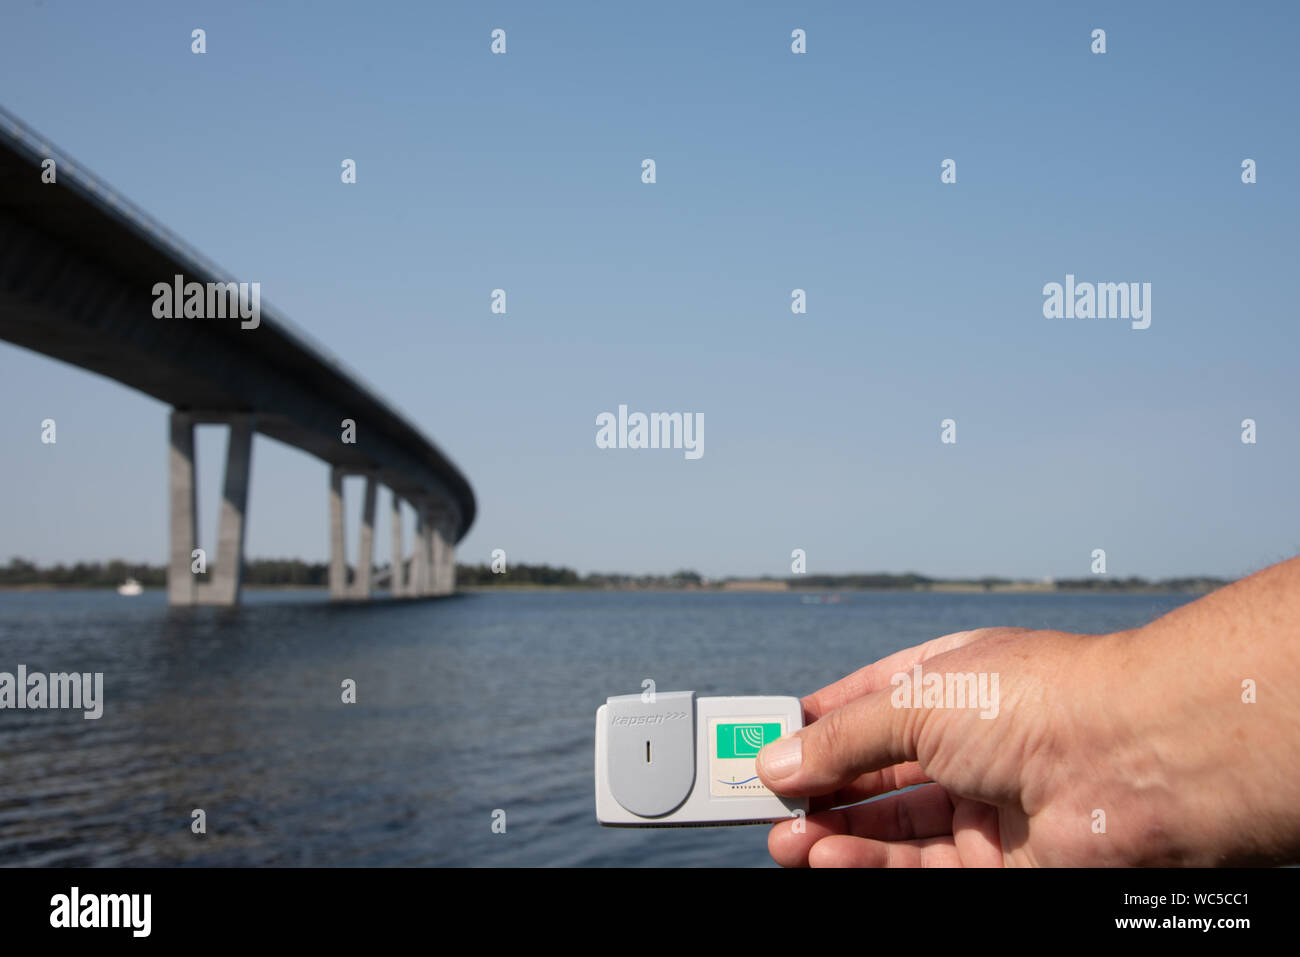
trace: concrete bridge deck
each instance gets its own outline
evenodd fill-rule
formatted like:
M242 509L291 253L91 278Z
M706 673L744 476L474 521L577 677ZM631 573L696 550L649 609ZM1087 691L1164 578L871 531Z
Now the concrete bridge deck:
M408 575L396 583L395 595L444 594L454 589L454 547L475 520L476 502L466 477L428 437L263 300L256 328L238 318L156 318L154 286L183 275L185 283L254 282L258 277L232 277L224 272L4 110L0 108L0 338L106 376L171 404L171 539L168 592L174 604L238 601L252 433L261 433L316 456L331 466L328 493L331 534L331 592L338 598L369 597L376 483L384 484L417 511L417 540ZM214 421L231 426L216 565L210 582L196 582L192 573L194 542L193 426ZM362 473L367 479L357 580L349 587L342 536L342 476ZM394 520L396 552L401 551L400 522ZM349 439L345 419L355 424Z

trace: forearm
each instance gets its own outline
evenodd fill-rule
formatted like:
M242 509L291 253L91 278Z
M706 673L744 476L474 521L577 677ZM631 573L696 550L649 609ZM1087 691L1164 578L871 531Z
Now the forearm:
M1119 774L1126 777L1126 792L1145 822L1142 835L1154 860L1179 859L1205 864L1300 860L1300 562L1299 558L1271 567L1180 608L1142 628L1109 636L1097 646L1102 678L1109 685L1115 714L1103 717Z

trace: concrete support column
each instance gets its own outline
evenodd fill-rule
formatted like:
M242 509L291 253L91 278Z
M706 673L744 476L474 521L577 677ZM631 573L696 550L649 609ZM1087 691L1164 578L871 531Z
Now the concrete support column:
M456 587L455 545L455 525L450 518L443 527L443 545L442 564L443 576L441 590L443 594L450 595L455 593Z
M393 597L403 597L406 593L404 582L404 551L403 532L401 512L401 497L393 490L391 511L392 521L392 561L390 581L391 593Z
M454 591L454 547L453 540L455 524L454 515L450 510L443 508L436 511L431 522L433 535L432 540L432 559L431 594L448 595Z
M426 504L424 529L423 548L425 558L423 595L427 596L436 594L436 577L438 568L437 561L436 541L437 531L437 514Z
M360 542L354 591L355 596L362 599L370 599L372 591L374 526L376 509L376 482L373 474L367 474L360 535Z
M443 537L442 516L441 512L435 512L431 522L430 551L431 555L429 595L443 595L442 585L444 574L444 544Z
M197 540L195 474L194 417L188 413L172 410L169 421L169 481L170 517L168 583L168 602L173 605L192 605L196 599L196 582L191 569L191 554Z
M411 596L422 596L427 594L427 581L429 562L428 535L429 529L429 519L427 506L424 502L415 503L416 513L415 539L411 567L411 579L407 594Z
M329 507L330 559L328 577L330 598L335 600L348 598L346 551L344 536L343 501L343 470L337 466L331 466L329 480Z
M230 418L225 475L219 522L217 561L206 590L201 589L201 598L206 604L237 605L241 589L244 558L243 552L251 463L251 450L254 427L253 415L239 415Z
M251 463L251 450L255 424L254 416L228 413L207 413L173 410L170 416L169 484L170 530L168 574L168 598L171 605L213 604L233 605L238 603L242 586L243 554ZM197 510L195 472L195 425L202 423L224 423L229 425L225 473L219 517L217 554L207 556L208 582L198 582L192 569L193 553L197 545Z

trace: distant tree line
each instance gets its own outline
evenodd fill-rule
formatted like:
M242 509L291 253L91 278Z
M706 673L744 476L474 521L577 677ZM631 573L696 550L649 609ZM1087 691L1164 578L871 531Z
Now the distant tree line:
M128 578L133 578L143 585L161 587L166 583L165 567L114 560L105 563L93 562L81 562L71 565L58 564L42 568L29 561L14 556L6 566L0 566L0 586L48 585L86 587L114 587L121 584Z
M507 564L507 570L502 573L494 573L489 565L457 565L457 586L525 585L538 586L576 586L584 583L573 569L548 565Z
M933 579L914 573L893 574L877 573L876 574L816 575L804 575L794 576L784 579L791 588L835 589L911 589L937 583L938 579Z
M1210 591L1229 584L1228 580L1209 576L1170 578L1152 581L1139 577L1130 576L1124 579L1101 576L1092 576L1087 578L1071 579L1059 579L1055 581L1056 588L1063 590L1198 592Z
M596 573L581 575L565 566L510 564L504 573L494 573L488 564L457 565L457 584L464 587L575 587L612 590L720 588L730 579L708 580L695 571L684 569L667 576ZM116 560L41 567L17 556L0 568L0 587L45 586L84 587L115 587L131 577L147 587L166 587L166 567ZM900 574L797 575L778 579L765 576L760 581L783 581L790 589L911 590L950 586L972 587L987 589L1026 583L1006 578L940 579L909 572ZM1209 577L1184 577L1151 581L1138 577L1119 578L1094 576L1038 583L1058 590L1204 592L1228 584L1224 579ZM252 559L245 562L244 584L259 586L325 587L328 583L328 563L310 563L295 559ZM377 566L373 572L381 585L386 584L389 565Z
M0 566L0 587L9 586L117 587L130 577L146 587L166 587L166 566L132 563L117 559L104 562L81 562L71 565L58 564L44 567L20 558L11 558L7 566ZM311 563L288 559L254 559L245 561L243 580L245 584L260 585L323 586L328 583L328 566L324 563ZM200 580L207 580L209 572L195 576Z
M254 559L245 562L244 577L244 584L275 586L324 587L328 585L328 563L309 563L294 559Z

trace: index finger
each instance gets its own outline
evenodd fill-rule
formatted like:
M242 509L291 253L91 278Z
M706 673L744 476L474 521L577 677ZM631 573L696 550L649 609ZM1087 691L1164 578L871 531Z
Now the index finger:
M981 629L947 634L918 645L901 650L864 667L826 686L802 699L805 724L811 723L854 700L890 686L890 679L895 674L908 671L919 663L980 638Z

